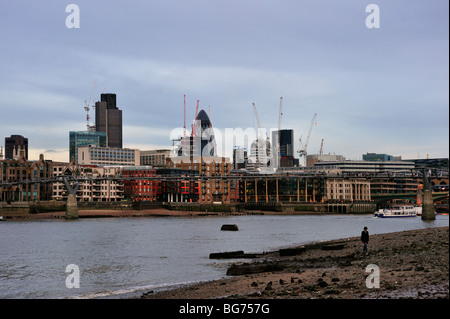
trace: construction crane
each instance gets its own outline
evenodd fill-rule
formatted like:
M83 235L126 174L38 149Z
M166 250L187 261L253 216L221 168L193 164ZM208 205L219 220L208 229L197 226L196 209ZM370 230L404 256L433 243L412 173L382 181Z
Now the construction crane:
M253 109L254 111L257 124L257 137L258 139L259 135L261 127L259 116L257 111L255 103L252 103Z
M281 128L282 114L283 116L282 109L282 105L283 99L284 98L280 97L279 113L278 126L278 130L279 132Z
M266 130L266 140L261 137L260 138L261 125L258 112L255 103L252 103L253 109L254 111L257 124L256 145L258 148L256 152L257 161L258 167L261 163L260 162L260 152L262 151L264 155L264 156L268 155L267 142L269 138ZM267 164L266 162L263 164Z
M196 136L196 128L197 122L196 124L198 114L199 102L199 100L197 100L197 103L195 115L194 123L192 127L193 127L193 136Z
M183 137L186 138L186 95L184 95L184 122L183 133Z
M278 124L277 141L273 141L273 143L276 143L276 160L275 165L278 169L280 162L280 134L282 118L283 113L282 112L283 97L280 97L279 113Z
M298 152L300 157L304 156L306 159L307 152L307 148L309 141L310 136L312 131L313 125L314 125L317 114L316 112L313 116L311 123L306 140L306 141L303 145L302 139L302 135L299 139L301 147L300 151L299 149Z
M94 80L94 83L91 91L90 96L88 101L85 100L85 106L84 108L86 112L86 116L87 128L88 131L94 131L95 129L95 125L91 126L90 123L90 117L89 113L90 109L90 104L92 97L93 92L95 88L96 82L96 80Z

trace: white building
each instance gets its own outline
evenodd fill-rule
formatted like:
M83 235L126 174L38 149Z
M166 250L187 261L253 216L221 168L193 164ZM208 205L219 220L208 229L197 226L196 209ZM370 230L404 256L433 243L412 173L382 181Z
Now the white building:
M370 181L362 179L347 179L341 178L335 177L337 178L326 178L326 200L345 201L370 201L371 197L370 186Z
M166 164L166 158L170 157L171 153L171 149L158 149L154 150L140 151L140 165L155 166L153 167L161 166L165 166Z
M71 163L69 164L53 166L52 171L52 176L76 176L80 178L79 185L76 196L77 201L119 201L123 199L123 186L121 182L112 180L97 179L97 178L118 176L122 168L116 167L105 167L83 166ZM52 200L66 200L68 194L65 186L63 182L53 182Z
M78 147L78 164L83 165L96 165L103 166L107 165L130 166L140 166L140 151L136 149L120 148L101 147L93 145Z

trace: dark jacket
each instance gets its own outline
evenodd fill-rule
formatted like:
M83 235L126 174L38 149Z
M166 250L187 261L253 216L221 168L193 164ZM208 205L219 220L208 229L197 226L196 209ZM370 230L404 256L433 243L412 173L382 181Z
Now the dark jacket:
M367 231L362 231L361 236L361 241L364 243L368 243L369 241L369 232Z

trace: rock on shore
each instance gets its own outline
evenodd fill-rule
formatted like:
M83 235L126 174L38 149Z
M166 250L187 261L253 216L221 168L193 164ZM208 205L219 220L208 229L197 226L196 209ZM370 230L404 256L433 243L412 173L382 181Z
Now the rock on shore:
M402 298L429 299L449 298L449 227L441 227L406 231L386 234L371 235L368 254L363 253L359 237L338 240L302 246L296 254L280 256L280 251L269 253L251 263L234 263L228 270L228 277L218 280L196 284L172 290L145 294L144 298L168 298L194 299L217 298L242 298L247 299L260 298L307 299L366 299L389 298L398 299ZM377 265L379 269L380 288L367 288L366 279L370 273L365 271L368 265Z

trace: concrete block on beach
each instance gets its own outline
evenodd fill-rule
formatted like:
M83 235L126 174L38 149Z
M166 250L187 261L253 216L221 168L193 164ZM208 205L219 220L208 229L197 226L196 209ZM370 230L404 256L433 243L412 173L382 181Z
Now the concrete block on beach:
M262 254L256 254L252 253L248 254L241 250L237 251L222 252L214 253L210 253L209 258L210 259L224 259L243 258L256 258L260 256L262 256Z
M237 225L235 224L224 224L223 226L222 224L221 230L230 231L238 231L239 229Z

